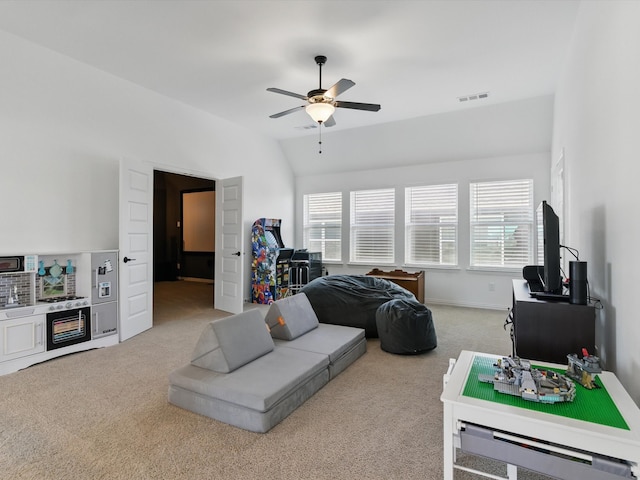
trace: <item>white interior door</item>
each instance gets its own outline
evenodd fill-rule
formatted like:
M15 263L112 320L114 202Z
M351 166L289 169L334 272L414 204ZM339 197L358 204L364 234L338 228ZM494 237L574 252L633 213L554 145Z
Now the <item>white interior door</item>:
M120 253L119 276L120 290L119 300L120 309L119 330L120 342L130 338L152 327L153 323L153 268L152 264L153 218L153 170L152 166L128 159L121 159L120 166L119 224L119 247Z
M243 191L243 180L241 176L216 182L216 233L216 248L214 308L233 313L242 313L243 307L244 277L243 273L244 259L244 229L242 209Z

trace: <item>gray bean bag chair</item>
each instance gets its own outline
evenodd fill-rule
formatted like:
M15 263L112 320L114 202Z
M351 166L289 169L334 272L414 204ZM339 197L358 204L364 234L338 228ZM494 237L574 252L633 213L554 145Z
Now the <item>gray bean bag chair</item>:
M376 323L382 349L390 353L407 355L418 354L434 349L437 345L437 339L431 312L425 305L402 299L394 299L383 304L376 310Z
M320 322L330 324L350 326L364 329L366 338L377 338L376 312L381 305L393 299L403 299L420 305L413 294L407 290L387 280L365 275L333 275L314 279L302 288L301 292L306 294Z

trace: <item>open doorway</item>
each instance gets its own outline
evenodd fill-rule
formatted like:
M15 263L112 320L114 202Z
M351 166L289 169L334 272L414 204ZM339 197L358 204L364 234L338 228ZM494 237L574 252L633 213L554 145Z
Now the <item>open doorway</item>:
M214 287L215 245L206 226L203 230L199 228L202 223L201 219L208 218L215 224L215 181L207 179L154 170L153 262L154 268L154 324L178 317L183 318L214 307ZM185 220L188 228L187 236L185 241Z

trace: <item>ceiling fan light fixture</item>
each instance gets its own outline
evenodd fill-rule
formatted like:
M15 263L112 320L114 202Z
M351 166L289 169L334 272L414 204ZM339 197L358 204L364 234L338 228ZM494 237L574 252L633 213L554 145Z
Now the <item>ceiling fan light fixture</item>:
M305 107L305 111L309 114L314 121L318 123L323 123L327 121L335 111L335 106L330 103L311 103Z

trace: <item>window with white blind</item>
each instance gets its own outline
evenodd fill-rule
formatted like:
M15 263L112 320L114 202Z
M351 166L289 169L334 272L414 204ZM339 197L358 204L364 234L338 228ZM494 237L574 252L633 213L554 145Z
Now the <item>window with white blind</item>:
M304 195L303 230L303 247L312 252L321 252L323 261L341 261L342 237L342 192L309 194Z
M395 189L380 189L376 190L357 191L351 192L350 215L350 261L356 263L383 264L394 264L394 233L395 211Z
M443 184L405 188L405 263L419 265L457 265L458 199L458 184Z
M494 267L519 268L530 263L533 255L534 210L533 203L533 180L526 179L522 180L470 183L470 220L471 266L480 267Z

